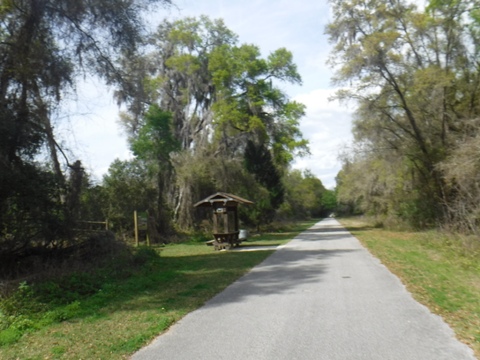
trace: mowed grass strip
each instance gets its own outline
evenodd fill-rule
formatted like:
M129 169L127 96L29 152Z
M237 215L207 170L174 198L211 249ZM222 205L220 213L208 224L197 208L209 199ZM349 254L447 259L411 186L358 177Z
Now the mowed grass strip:
M75 302L75 314L62 321L42 326L34 326L16 341L5 343L0 347L0 359L124 359L146 344L188 313L198 308L211 298L265 259L273 252L268 250L244 252L236 251L216 251L203 243L190 243L169 245L155 249L160 255L149 260L141 271L120 281L110 281L94 294ZM300 232L314 225L318 220L299 223L283 232L263 234L248 240L241 246L272 246L286 243ZM32 323L37 320L26 319Z
M394 273L399 277L417 301L427 306L432 312L441 316L452 328L459 339L470 346L475 352L476 356L480 359L480 239L456 235L448 235L438 231L408 232L390 231L373 228L366 219L352 218L338 219L353 235L357 237L366 248Z

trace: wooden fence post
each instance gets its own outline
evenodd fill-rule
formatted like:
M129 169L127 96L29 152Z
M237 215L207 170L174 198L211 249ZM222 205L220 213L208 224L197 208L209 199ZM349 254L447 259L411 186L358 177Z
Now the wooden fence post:
M138 224L137 212L135 209L134 214L134 229L135 239L135 243L138 248L139 245L138 226Z
M150 223L150 215L148 209L146 212L146 218L147 216L146 222L147 220L146 238L146 242L148 247L150 247L150 241L149 232L151 224Z

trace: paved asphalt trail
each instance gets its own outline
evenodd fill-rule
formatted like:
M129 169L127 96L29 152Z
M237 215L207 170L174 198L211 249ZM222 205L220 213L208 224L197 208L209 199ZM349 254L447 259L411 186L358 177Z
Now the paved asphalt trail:
M132 359L137 360L236 360L295 360L338 360L362 359L369 360L452 360L475 359L472 351L454 338L452 330L437 316L430 313L428 309L415 301L400 282L349 233L334 219L325 219L298 236L224 291L209 301L201 308L189 314L148 346L135 354Z

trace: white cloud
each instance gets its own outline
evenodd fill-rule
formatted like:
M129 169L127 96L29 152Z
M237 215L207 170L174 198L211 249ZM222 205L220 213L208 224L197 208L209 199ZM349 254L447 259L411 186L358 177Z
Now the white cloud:
M299 94L294 97L294 100L298 101L306 105L309 116L312 116L329 112L338 112L349 111L349 109L341 104L336 100L330 100L336 93L337 89L316 89L307 93Z
M300 122L300 128L305 138L309 140L310 146L311 156L295 160L293 167L297 169L309 169L314 174L321 179L323 183L326 187L331 188L335 186L335 177L341 167L338 157L340 150L352 141L351 129L351 119L352 109L339 104L338 101L328 101L335 93L336 89L316 89L307 93L299 94L293 98L307 106L306 117Z

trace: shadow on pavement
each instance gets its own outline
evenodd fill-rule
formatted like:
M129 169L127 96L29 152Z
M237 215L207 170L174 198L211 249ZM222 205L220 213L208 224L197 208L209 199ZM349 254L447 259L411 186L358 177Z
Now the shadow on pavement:
M288 245L275 251L260 264L207 302L205 306L220 306L230 303L241 302L251 296L272 296L295 292L301 292L304 285L322 281L322 277L328 269L330 259L357 251L356 249L321 249L323 241L346 239L346 231L342 228L336 227L312 228L300 234ZM124 295L110 303L125 310L130 309L129 298L138 296L143 299L145 308L190 309L190 304L203 294L223 290L225 285L221 283L213 284L208 279L210 273L236 273L247 269L246 259L257 256L253 252L231 251L189 256L161 257L157 267L151 270L155 273L155 281L147 283L139 281L137 292L130 290L128 296ZM296 242L309 242L306 247L295 247ZM177 284L189 284L187 290L184 285L177 291ZM254 245L246 242L247 246Z
M323 274L328 270L329 259L358 251L360 249L327 249L323 248L322 242L344 240L350 236L349 232L344 228L337 225L318 224L298 235L283 248L279 249L249 273L207 303L207 306L220 306L225 303L240 302L251 296L267 296L302 291L303 285L321 282ZM301 246L306 241L309 245Z
M285 248L279 250L268 258L261 264L245 276L221 293L208 302L205 306L220 306L225 303L240 302L251 296L260 296L277 295L299 291L306 284L320 282L323 274L328 270L328 262L324 261L332 257L338 256L357 251L356 249L310 250L292 249Z

